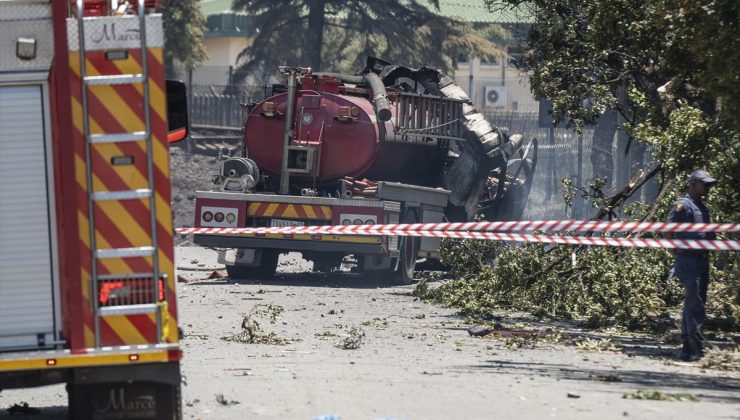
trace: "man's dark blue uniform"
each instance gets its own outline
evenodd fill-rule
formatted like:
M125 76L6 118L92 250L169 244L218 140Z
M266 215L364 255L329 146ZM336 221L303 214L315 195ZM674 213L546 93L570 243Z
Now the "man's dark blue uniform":
M696 361L703 356L702 333L706 322L705 309L709 279L709 265L708 252L704 250L698 250L676 249L675 254L674 275L680 279L683 285L685 297L682 318L682 329L683 347L681 355L682 360ZM691 174L689 181L689 193L677 201L672 207L667 218L667 222L684 223L709 223L711 219L710 213L701 198L716 181L706 171L698 170ZM679 239L701 239L714 240L716 234L712 233L679 232L665 237Z

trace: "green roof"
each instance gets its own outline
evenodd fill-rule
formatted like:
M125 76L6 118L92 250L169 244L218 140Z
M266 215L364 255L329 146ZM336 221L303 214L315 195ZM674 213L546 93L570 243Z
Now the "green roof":
M490 11L484 0L439 0L440 9L438 12L440 15L472 23L533 23L533 16L524 8L513 9L510 5L504 5L503 3L492 1L492 6Z
M200 2L202 11L206 16L210 15L226 13L233 13L232 9L233 0L201 0Z
M439 0L440 9L438 13L443 16L458 19L466 22L477 23L533 23L533 17L525 8L513 9L494 0L490 12L485 0ZM207 15L234 13L232 9L233 0L200 0L202 12ZM240 15L245 12L239 12Z

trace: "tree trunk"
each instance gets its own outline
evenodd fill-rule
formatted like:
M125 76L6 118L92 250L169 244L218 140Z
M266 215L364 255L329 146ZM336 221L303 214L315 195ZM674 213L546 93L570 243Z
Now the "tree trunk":
M614 175L613 155L612 150L614 138L617 128L617 115L616 111L608 110L597 120L597 124L594 131L592 144L591 155L592 172L594 177L605 177L607 181L605 190L609 191L612 187Z
M326 0L309 0L308 33L306 39L306 44L303 56L308 58L312 69L315 72L321 70L321 63L325 18L325 6Z

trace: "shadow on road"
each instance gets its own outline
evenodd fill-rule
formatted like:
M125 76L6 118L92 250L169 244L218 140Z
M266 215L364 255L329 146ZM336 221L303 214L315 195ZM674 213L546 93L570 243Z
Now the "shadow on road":
M503 360L487 360L485 364L473 365L472 368L488 370L497 374L511 374L520 375L526 373L551 377L560 380L618 382L623 385L627 384L636 388L658 388L663 389L680 388L685 392L702 395L702 399L715 399L722 402L736 404L740 402L740 379L711 377L706 375L675 372L657 372L653 371L605 368L601 369L587 368L575 368L571 365L563 364L552 364L533 362L515 362ZM730 395L711 393L711 391L729 391Z
M0 407L0 419L25 420L52 420L67 419L67 406L29 407L33 410L37 408L40 412L28 414L22 414L18 412L12 414L7 410L11 407L5 406ZM22 404L23 402L22 398L17 401L13 401L7 405L11 406L14 404Z
M327 273L316 272L298 273L278 273L273 278L267 279L240 279L236 280L228 278L216 279L194 280L188 283L189 285L206 286L215 286L232 284L251 285L292 286L318 287L357 289L392 288L400 285L394 284L391 278L372 277L368 278L358 273L341 272Z

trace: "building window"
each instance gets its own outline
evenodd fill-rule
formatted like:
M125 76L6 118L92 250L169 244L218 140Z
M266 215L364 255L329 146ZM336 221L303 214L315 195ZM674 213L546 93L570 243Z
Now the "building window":
M496 56L487 59L483 58L481 58L481 65L486 66L495 66L499 64L499 60L498 57L494 57Z
M510 46L507 51L510 57L509 59L509 63L514 66L518 66L522 63L523 59L523 54L521 46Z

